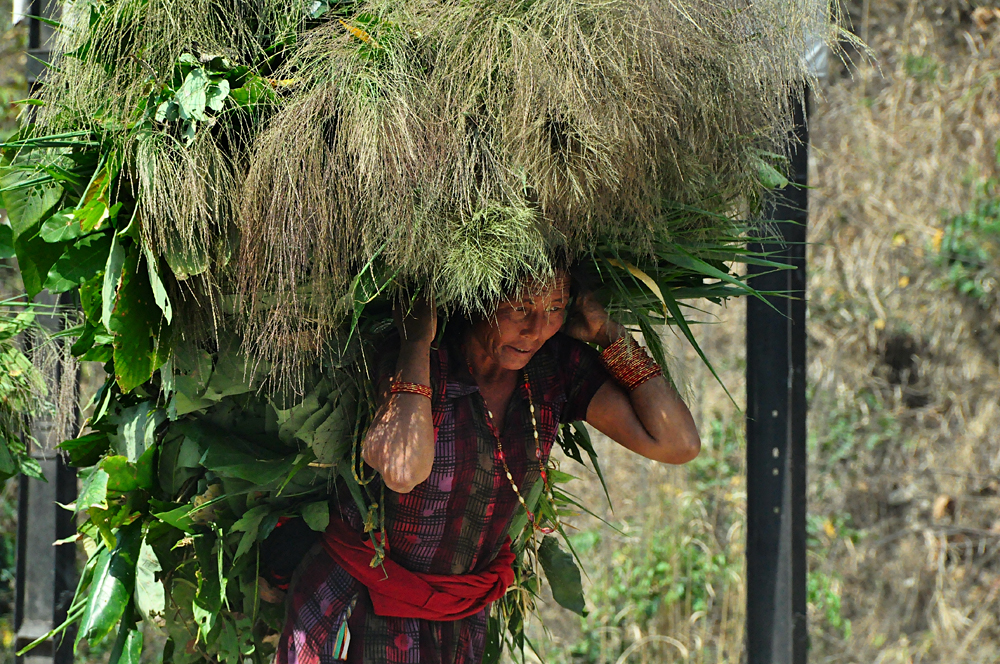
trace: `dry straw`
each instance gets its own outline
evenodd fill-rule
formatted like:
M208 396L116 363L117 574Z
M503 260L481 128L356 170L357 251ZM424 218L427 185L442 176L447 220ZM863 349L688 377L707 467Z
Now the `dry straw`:
M760 200L760 162L785 153L791 100L809 78L802 59L806 34L837 40L836 17L808 2L721 0L476 0L460 3L373 0L335 8L324 21L305 22L306 2L281 0L251 3L234 0L116 0L107 4L118 20L89 25L89 2L73 3L41 121L48 128L127 124L149 92L149 76L162 82L181 53L222 56L253 67L266 59L265 47L285 34L292 45L275 71L264 72L277 83L274 104L257 122L239 124L224 116L207 136L184 147L167 134L119 132L134 165L145 239L156 252L217 256L233 222L243 234L234 271L215 269L214 281L231 284L242 298L248 346L262 358L292 364L316 354L352 306L352 280L366 265L408 287L430 284L442 304L486 310L516 277L546 275L554 247L574 255L610 243L640 254L674 229L702 226L707 237L731 230L721 216L670 214L678 204L728 216ZM83 59L66 55L82 47L92 55Z

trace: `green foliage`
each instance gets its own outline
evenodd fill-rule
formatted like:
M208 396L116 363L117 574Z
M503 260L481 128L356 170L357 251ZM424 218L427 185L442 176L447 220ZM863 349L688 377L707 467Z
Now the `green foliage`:
M939 71L939 63L930 57L912 54L908 54L905 58L904 63L904 69L907 75L921 82L932 82L937 79Z
M562 606L580 615L585 615L585 604L580 571L575 562L573 556L560 548L557 540L551 536L544 536L538 548L538 560L551 587L555 601Z
M46 400L47 392L43 377L18 345L18 337L34 327L35 312L33 308L24 306L22 301L0 301L0 490L7 480L20 473L31 477L42 478L42 472L38 463L28 453L25 441L30 439L28 424L31 417L50 407Z
M872 451L883 445L898 442L901 427L894 414L886 408L880 396L866 389L857 393L849 402L832 404L827 411L827 426L821 430L812 430L809 435L809 452L812 457L821 460L823 466L830 468L836 465L854 461L862 450Z
M946 222L938 249L937 262L946 272L941 281L972 300L985 310L996 307L1000 297L1000 223L1000 200L992 190L993 186L987 185L978 200L974 201L970 211L950 217Z
M842 633L844 639L851 639L851 621L842 617L841 612L841 600L840 579L821 572L814 571L809 574L807 580L807 602L822 619L825 624Z

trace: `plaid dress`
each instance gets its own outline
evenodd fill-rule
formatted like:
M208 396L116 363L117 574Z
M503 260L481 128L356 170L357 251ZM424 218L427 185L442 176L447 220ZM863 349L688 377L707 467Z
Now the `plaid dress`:
M483 570L499 551L519 503L499 461L496 441L487 423L483 400L454 340L431 352L432 411L435 434L435 458L429 478L405 495L385 490L385 518L390 557L412 571L435 574L464 574ZM361 664L479 664L485 645L487 610L458 621L447 622L375 616L366 588L333 562L320 548L301 564L290 595L286 625L278 650L277 664L321 664L338 661L344 647L336 638L345 618L351 635L346 661ZM596 350L559 332L540 349L525 368L536 410L541 453L546 461L561 423L584 419L591 399L608 377ZM539 476L525 386L520 382L508 406L502 438L507 462L519 489L527 496ZM361 518L351 499L338 500L343 518L360 532ZM385 374L394 370L394 354L385 354Z

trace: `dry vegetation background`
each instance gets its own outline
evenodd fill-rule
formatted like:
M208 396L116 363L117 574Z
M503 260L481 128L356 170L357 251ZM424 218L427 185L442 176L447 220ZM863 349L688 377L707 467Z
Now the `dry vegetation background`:
M874 63L854 54L854 67L834 66L812 109L809 312L809 605L811 662L991 664L1000 660L1000 512L1000 315L997 308L997 277L1000 272L1000 232L994 202L1000 117L1000 12L994 6L946 1L872 1L847 3L853 30L872 47ZM742 558L744 498L742 416L680 341L674 343L676 374L688 376L688 393L706 443L701 458L683 469L660 468L601 444L616 512L600 511L621 533L582 517L577 537L590 573L591 615L582 621L548 607L550 635L534 632L547 661L621 664L643 662L740 662L744 607ZM700 335L738 403L743 404L743 306L717 312L719 324L703 326ZM578 491L594 506L603 505L599 485L590 477ZM975 228L956 249L948 241L961 226Z
M810 224L809 383L810 387L810 662L905 663L1000 662L1000 513L1000 381L1000 330L995 279L1000 263L1000 228L976 236L979 261L992 256L992 273L957 272L947 244L957 215L977 215L982 204L995 199L990 179L997 177L997 141L1000 130L1000 12L964 1L856 1L847 3L854 30L873 48L874 65L857 56L853 68L835 66L813 107ZM665 468L639 460L598 440L615 510L608 509L597 479L586 476L576 491L617 530L580 517L575 541L588 568L590 615L582 620L550 605L545 608L549 634L533 629L536 645L548 663L740 662L744 613L743 552L745 491L741 413L681 342L672 339L675 375L682 376L705 442L702 457L684 468ZM743 306L738 305L707 315L699 334L739 406L743 404ZM20 98L16 46L23 35L8 29L10 0L0 0L0 103ZM0 502L0 525L6 532L0 556L0 612L9 611L3 590L12 572L10 498ZM9 640L9 614L0 636Z

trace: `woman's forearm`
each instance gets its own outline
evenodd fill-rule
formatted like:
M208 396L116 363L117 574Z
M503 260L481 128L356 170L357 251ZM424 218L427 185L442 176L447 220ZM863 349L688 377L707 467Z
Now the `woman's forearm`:
M677 392L663 376L657 376L628 391L616 384L613 390L602 390L599 401L595 406L595 415L605 426L614 430L615 435L598 425L603 430L628 448L649 458L668 463L683 463L696 457L700 450L700 438L691 413ZM630 332L621 324L608 320L604 330L596 340L599 346L605 348ZM623 413L619 400L627 400L635 420ZM629 425L630 420L639 426Z
M647 381L627 394L634 412L651 439L651 450L657 460L672 463L684 463L696 457L700 451L700 439L695 422L688 408L676 391L662 375Z
M418 394L402 392L390 393L376 415L363 443L362 456L369 465L381 473L386 487L399 493L407 493L429 476L434 461L434 434L430 399ZM394 380L430 385L430 344L426 342L407 342L403 341Z

